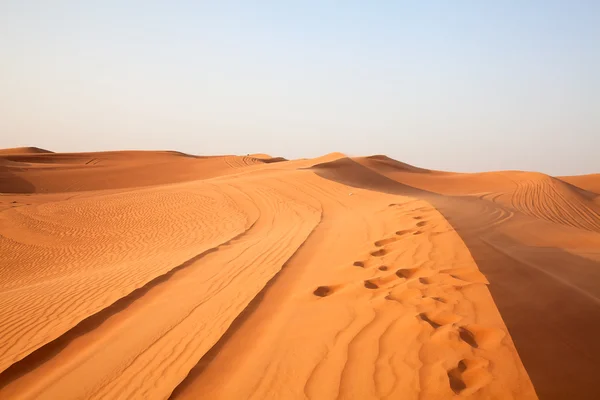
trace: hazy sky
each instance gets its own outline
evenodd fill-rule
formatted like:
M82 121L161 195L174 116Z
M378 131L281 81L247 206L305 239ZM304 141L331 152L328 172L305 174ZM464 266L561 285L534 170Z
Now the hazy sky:
M336 150L353 155L382 154L423 167L459 171L522 169L557 174L600 172L600 1L296 1L92 1L0 0L0 147L37 146L56 151L88 151L118 149L172 149L197 154L264 152L291 158L312 157Z

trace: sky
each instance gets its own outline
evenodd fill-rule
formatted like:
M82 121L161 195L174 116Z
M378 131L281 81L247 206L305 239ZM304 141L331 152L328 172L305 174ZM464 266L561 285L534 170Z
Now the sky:
M530 1L184 1L0 0L0 147L35 146L61 152L131 149L167 149L202 155L263 153L290 158L313 157L336 151L352 156L381 154L425 168L465 172L493 170L531 170L556 175L600 173L600 0Z

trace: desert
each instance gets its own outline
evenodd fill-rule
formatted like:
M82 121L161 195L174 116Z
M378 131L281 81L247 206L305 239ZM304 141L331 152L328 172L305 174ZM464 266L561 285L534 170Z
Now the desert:
M334 152L317 158L291 159L266 154L199 156L170 151L127 151L60 153L33 147L0 150L0 399L439 399L462 398L485 399L600 399L597 370L600 355L600 174L555 177L535 172L515 171L452 173L415 167L382 155L356 157Z

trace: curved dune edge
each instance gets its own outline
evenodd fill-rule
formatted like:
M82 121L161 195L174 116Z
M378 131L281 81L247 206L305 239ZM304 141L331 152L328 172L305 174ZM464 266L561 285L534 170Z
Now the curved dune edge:
M338 152L310 160L287 160L267 155L199 157L169 152L52 153L0 153L0 172L10 176L0 191L0 245L5 255L0 264L0 398L70 399L85 398L463 398L542 398L550 393L586 398L598 391L591 366L600 354L594 338L600 327L578 317L576 308L592 315L598 312L600 291L595 285L600 259L600 217L588 180L586 189L567 179L520 172L457 174L422 169L381 156L350 158ZM581 366L568 381L554 378L567 370L553 359L560 355L572 369ZM546 318L545 306L560 299L563 305ZM526 285L543 295L533 298Z

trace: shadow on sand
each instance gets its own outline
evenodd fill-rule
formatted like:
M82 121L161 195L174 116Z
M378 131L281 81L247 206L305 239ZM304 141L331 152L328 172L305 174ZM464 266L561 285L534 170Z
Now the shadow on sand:
M470 197L452 197L415 188L393 180L349 159L344 159L311 168L315 173L323 178L350 186L384 193L414 197L427 201L443 215L457 232L470 251L480 270L490 282L489 289L507 327L540 399L600 399L597 368L600 363L600 292L596 292L600 281L600 267L598 263L567 252L560 248L537 248L533 253L530 247L521 244L522 251L530 257L525 261L519 260L486 242L482 235L496 229L481 214L482 210L497 206L486 200ZM552 269L546 268L551 263Z

